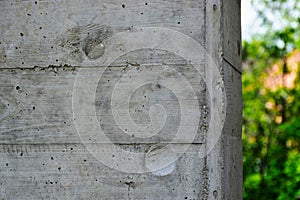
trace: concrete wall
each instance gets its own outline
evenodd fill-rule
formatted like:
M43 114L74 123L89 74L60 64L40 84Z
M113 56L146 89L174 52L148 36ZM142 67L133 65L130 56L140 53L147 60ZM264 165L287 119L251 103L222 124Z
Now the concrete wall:
M1 0L0 6L0 199L231 199L242 199L241 85L240 0L172 0L158 1L132 0L128 1L114 0L15 1Z

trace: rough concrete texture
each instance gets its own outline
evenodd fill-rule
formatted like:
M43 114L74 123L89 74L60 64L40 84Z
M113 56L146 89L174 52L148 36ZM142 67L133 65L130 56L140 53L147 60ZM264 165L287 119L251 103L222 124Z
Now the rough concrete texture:
M2 0L0 4L0 187L0 199L224 199L233 200L242 199L241 87L240 0L155 0L151 1L137 0L124 1L118 0L95 0L83 1L75 0L53 1L16 1Z

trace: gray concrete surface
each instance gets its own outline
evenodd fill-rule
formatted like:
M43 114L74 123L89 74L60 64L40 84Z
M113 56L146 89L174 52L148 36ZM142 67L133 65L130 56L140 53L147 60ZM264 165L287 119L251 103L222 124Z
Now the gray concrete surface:
M174 0L158 1L131 0L127 1L115 0L14 1L4 0L0 2L0 179L0 199L222 199L235 200L242 199L241 82L240 0Z

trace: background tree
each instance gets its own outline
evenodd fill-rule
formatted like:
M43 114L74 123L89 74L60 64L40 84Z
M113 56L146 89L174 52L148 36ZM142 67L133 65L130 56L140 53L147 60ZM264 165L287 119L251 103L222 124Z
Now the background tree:
M243 43L243 99L244 103L243 118L244 165L244 199L258 199L262 200L279 199L297 199L300 195L300 80L299 82L300 73L300 0L253 0L253 4L258 13L265 30L263 33L254 35L251 40Z

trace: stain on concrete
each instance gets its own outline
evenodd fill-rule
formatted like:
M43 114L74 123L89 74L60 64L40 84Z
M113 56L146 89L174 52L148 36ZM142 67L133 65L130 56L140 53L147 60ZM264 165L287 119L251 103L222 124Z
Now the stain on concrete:
M71 29L68 29L62 36L58 37L57 42L64 50L67 55L72 59L78 62L83 62L85 56L91 59L96 59L102 56L104 52L105 47L104 46L103 41L109 37L113 34L111 27L104 25L87 24L89 25L76 27Z

